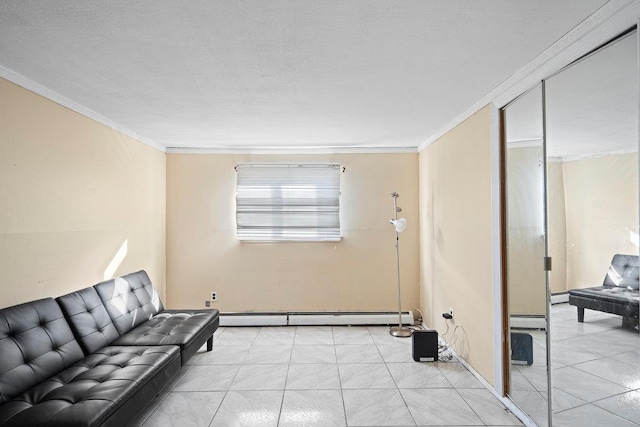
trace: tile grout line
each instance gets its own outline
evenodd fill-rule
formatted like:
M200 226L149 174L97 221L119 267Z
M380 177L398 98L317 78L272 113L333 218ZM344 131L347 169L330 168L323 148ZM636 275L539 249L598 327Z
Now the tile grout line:
M488 425L476 411L464 397L459 391L457 388L452 389L456 392L456 393L465 403L469 408L476 416L482 423L482 425L486 426Z
M616 364L620 363L629 367L635 368L635 365L614 359L613 357L633 352L638 350L638 348L627 348L622 351L618 351L613 354L594 354L594 359L554 368L554 371L566 368L573 368L580 372L594 377L600 380L605 380L613 384L627 388L628 390L616 393L594 400L585 402L568 408L561 411L554 411L554 415L568 413L578 408L590 407L602 410L610 415L637 425L634 421L628 420L626 416L596 405L599 402L635 391L627 386L607 379L590 371L586 371L579 366L594 362L603 362L612 361ZM579 345L584 339L591 339L608 338L611 331L620 331L622 326L608 324L604 330L597 330L585 333L584 328L586 327L605 328L600 324L592 324L588 323L576 329L575 318L567 316L554 316L563 329L567 333L573 333L573 335L559 340L554 340L553 343L559 343ZM554 383L554 388L580 400L584 400L567 391L562 388L558 387ZM599 320L607 322L612 319L611 315L604 315L595 319L595 323ZM603 345L608 345L613 343L603 341ZM619 339L615 341L619 344Z
M279 426L281 422L282 417L282 413L284 406L284 401L287 390L288 377L289 375L291 364L295 342L295 338L298 330L295 326L293 337L291 351L287 365L287 371L285 377L285 382L283 387L282 398L280 403L280 407L278 415L277 426ZM282 345L284 344L279 344Z
M238 365L238 369L233 377L233 378L224 392L224 396L223 397L208 425L211 426L227 397L231 387L237 376L243 363L247 356L249 351L248 351L247 352L239 363ZM228 330L226 327L223 333ZM252 342L252 344L255 340L255 337ZM249 350L250 350L251 346L250 344ZM256 336L257 339L257 333Z
M613 415L614 415L631 422L634 424L639 424L632 420L627 419L624 415L617 414L605 408L596 405L596 403L613 397L618 396L632 392L638 392L639 389L630 389L630 390L620 393L616 394L600 399L592 401L587 403L605 411Z
M396 387L396 391L397 391L409 414L413 421L414 425L417 425L417 422L408 404L405 399L404 395L402 394L401 390L398 385L395 378L391 372L391 371L388 366L388 362L383 359L384 363L384 364Z
M345 422L345 426L349 426L347 415L347 411L345 402L344 397L344 390L342 386L342 377L340 373L339 363L338 362L337 351L335 347L335 338L333 334L333 327L332 330L332 336L334 344L334 352L336 359L336 369L338 377L338 382L341 400L342 402L344 418Z
M393 382L395 390L399 393L408 412L411 417L414 424L417 424L413 414L409 408L407 403L402 395L401 390L389 367L389 363L396 363L385 360L380 351L379 345L387 345L391 346L391 343L387 344L383 342L379 342L374 339L371 330L367 329L367 334L375 348L377 353L381 358L387 372L390 376ZM338 383L345 423L349 426L348 421L342 378L339 368L336 339L336 331L332 327L331 332L333 352L336 361L335 364L338 378ZM284 400L287 393L287 383L292 364L294 343L288 358L284 387L282 391L282 398L280 402L280 408L278 412L278 424L282 423L282 417L284 406ZM231 381L232 385L239 372L251 349L256 348L255 344L261 331L265 329L261 328L259 332L254 336L249 349L245 355L238 370ZM464 397L460 395L459 391L442 372L440 368L436 365L437 370L451 386L446 388L454 388L468 407L470 406ZM231 384L227 389L221 402L214 414L210 424L213 422L229 392L231 387ZM295 342L298 327L293 337ZM478 415L478 419L484 424L484 422ZM408 350L411 348L407 347L401 350ZM477 413L471 408L472 412L477 415ZM283 346L281 342L278 346ZM317 389L308 389L312 391ZM392 354L391 359L394 360Z

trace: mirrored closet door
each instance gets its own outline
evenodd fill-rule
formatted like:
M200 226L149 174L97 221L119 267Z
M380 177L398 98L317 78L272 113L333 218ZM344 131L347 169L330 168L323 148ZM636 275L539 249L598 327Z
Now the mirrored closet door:
M509 397L539 425L622 426L640 426L640 342L638 312L638 204L638 128L639 104L638 35L634 29L569 65L502 109L503 142L504 220L505 301L508 323L506 390Z
M546 80L545 85L548 217L549 221L548 245L553 264L550 280L552 299L550 325L554 423L560 425L600 426L605 425L640 425L640 337L638 333L638 290L638 267L638 43L635 31L613 41ZM579 306L584 308L584 318L578 319ZM631 264L625 268L619 261Z
M507 395L540 426L546 426L550 415L547 400L549 389L547 355L548 283L544 263L546 255L546 222L544 128L543 123L543 85L540 84L504 108L502 114L504 126L503 132L505 141L503 149L505 192L504 196L506 228L505 233L505 251L508 311L509 359L506 365L509 370Z

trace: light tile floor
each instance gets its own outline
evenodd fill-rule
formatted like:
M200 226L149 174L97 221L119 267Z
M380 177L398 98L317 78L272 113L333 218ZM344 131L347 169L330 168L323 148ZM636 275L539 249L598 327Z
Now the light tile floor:
M577 426L586 427L605 426L640 427L640 334L630 329L622 327L622 317L586 309L584 323L577 322L577 308L565 303L552 306L550 335L552 344L551 358L553 395L553 426ZM530 366L512 366L512 394L518 405L540 426L547 426L546 339L544 333L532 333L534 340L534 364Z
M181 371L178 376L132 424L148 426L347 426L482 425L523 425L459 362L414 362L411 356L411 339L390 337L387 327L297 327L221 328L214 334L214 348L212 352L199 351Z

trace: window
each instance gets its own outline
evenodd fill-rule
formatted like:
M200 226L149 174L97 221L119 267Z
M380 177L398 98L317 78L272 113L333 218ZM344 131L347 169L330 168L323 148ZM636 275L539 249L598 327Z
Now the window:
M237 173L237 187L236 206L237 234L238 240L247 241L337 241L341 239L339 212L340 180L340 164L240 164L236 167Z

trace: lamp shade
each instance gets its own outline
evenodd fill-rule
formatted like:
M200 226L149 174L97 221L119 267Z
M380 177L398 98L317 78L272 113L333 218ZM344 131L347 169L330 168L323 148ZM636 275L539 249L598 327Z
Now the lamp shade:
M403 232L406 228L407 224L407 220L404 218L399 218L401 219L394 220L390 220L390 221L394 226L397 233Z

